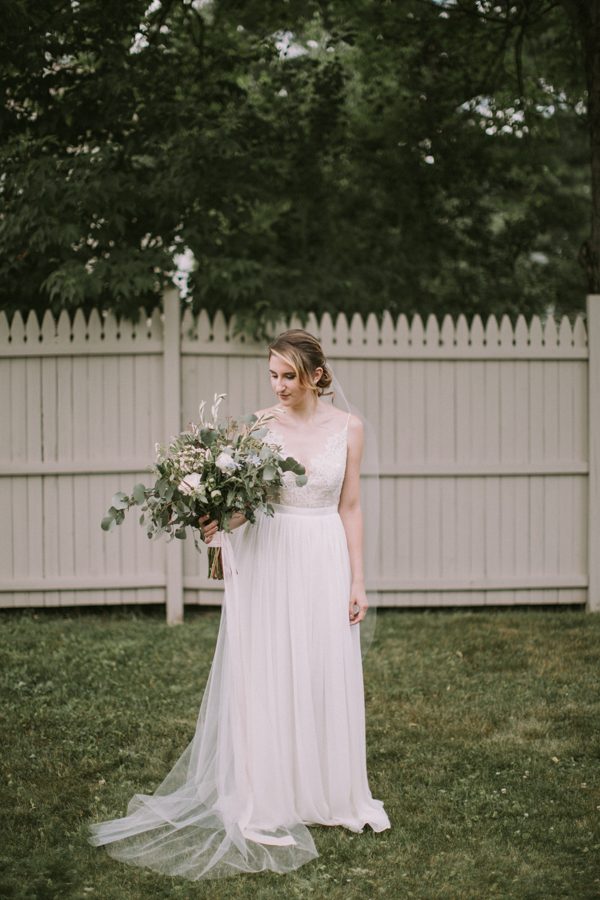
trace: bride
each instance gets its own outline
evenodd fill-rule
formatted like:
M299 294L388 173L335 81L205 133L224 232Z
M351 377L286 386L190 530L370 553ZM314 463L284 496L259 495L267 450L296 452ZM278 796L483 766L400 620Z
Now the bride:
M271 517L260 514L252 525L240 515L231 523L232 534L221 533L225 566L225 593L216 648L193 739L153 795L134 794L124 817L90 825L90 843L103 846L115 859L194 880L265 870L286 873L319 856L307 825L341 826L358 833L367 825L378 832L391 827L382 803L371 796L366 769L364 698L359 626L367 611L363 569L363 530L360 500L360 468L363 446L363 424L358 417L337 408L323 398L333 379L319 341L305 330L291 329L269 344L269 378L278 403L259 413L268 413L269 441L305 465L308 483L297 487L293 473L286 473ZM204 517L200 523L204 540L209 544L217 534L217 523Z

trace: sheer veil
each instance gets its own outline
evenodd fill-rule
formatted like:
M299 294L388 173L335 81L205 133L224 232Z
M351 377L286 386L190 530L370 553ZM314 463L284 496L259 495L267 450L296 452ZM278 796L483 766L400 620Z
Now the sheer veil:
M380 476L379 445L375 428L364 412L354 405L349 399L341 384L339 378L328 360L327 364L333 378L331 387L335 405L355 415L361 420L364 430L364 444L361 468L361 506L363 518L363 530L364 566L366 590L369 607L366 617L360 624L361 647L363 658L370 647L374 637L378 607L380 603L380 592L378 588L379 563L380 495Z

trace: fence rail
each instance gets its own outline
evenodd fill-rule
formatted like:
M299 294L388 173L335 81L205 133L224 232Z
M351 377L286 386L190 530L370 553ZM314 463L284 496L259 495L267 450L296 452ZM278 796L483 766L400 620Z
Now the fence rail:
M379 436L383 482L377 584L386 604L415 606L541 603L586 603L588 609L600 609L600 296L588 296L587 319L533 319L459 318L382 317L310 316L304 327L318 335L355 404L367 412ZM179 296L172 290L164 297L164 312L141 313L134 324L100 312L52 315L0 318L0 503L4 511L0 547L0 606L105 604L166 602L169 621L180 620L185 603L212 603L220 601L220 587L205 578L206 561L189 542L149 542L133 519L108 535L98 526L113 493L145 478L157 442L164 442L197 416L198 401L226 391L226 412L234 416L271 403L264 346L235 335L235 320L180 312ZM280 322L281 329L301 322Z

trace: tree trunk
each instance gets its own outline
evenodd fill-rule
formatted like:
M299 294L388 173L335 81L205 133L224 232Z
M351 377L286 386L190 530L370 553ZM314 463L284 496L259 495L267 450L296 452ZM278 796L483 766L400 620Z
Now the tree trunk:
M586 272L589 293L600 293L600 0L562 0L576 22L579 30L584 54L585 74L588 98L587 102L590 143L591 183L592 197L590 237L582 245L579 255L580 261Z

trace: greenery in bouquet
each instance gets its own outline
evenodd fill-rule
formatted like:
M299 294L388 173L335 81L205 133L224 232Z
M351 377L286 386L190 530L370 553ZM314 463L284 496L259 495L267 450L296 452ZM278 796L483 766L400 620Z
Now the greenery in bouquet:
M198 550L199 518L205 515L217 521L220 530L229 531L232 516L241 512L248 522L254 522L259 511L267 515L275 513L272 503L286 471L294 472L298 486L307 482L304 466L292 457L282 455L280 446L267 440L269 415L250 415L218 422L218 411L225 394L215 394L210 419L206 421L204 413L206 400L199 405L199 424L190 423L189 429L172 438L167 446L156 445L156 461L150 470L157 476L154 485L136 484L129 495L121 491L114 494L111 505L101 524L106 531L123 522L126 510L137 505L141 511L139 521L150 539L166 534L171 539L185 539L189 527ZM223 578L220 547L209 546L209 577Z

